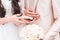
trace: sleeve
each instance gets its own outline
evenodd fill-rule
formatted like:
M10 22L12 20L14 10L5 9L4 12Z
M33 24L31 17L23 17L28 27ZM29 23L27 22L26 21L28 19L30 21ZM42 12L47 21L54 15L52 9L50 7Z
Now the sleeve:
M60 0L52 0L53 9L54 13L54 17L57 18L52 26L52 27L47 34L44 39L45 40L54 40L56 36L56 38L57 38L56 35L60 36L58 35L60 31L60 6L59 2L60 4ZM60 40L59 38L57 39L55 40Z
M45 37L44 40L54 40L57 34L59 34L60 30L60 19L57 19L50 30L49 31Z
M53 10L54 14L54 18L59 18L60 16L60 0L52 0Z
M50 27L53 22L53 14L51 6L51 0L39 0L36 11L38 14L39 12L40 18L39 22L37 22L38 25L43 28L44 31L43 32L44 36L45 35L47 31L48 31Z

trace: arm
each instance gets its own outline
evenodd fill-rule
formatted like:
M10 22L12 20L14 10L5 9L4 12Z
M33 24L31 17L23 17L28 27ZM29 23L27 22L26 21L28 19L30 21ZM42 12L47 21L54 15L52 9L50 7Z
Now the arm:
M53 16L51 6L51 0L39 0L38 4L37 3L36 13L39 13L40 14L40 18L39 19L41 20L36 21L36 25L37 24L44 29L42 33L41 34L42 38L50 28L50 27L53 22ZM28 4L28 6L29 6L29 5ZM33 6L33 8L34 8L34 7ZM38 0L37 0L37 1L38 1Z
M8 22L10 22L18 26L22 24L25 24L30 22L28 21L23 18L22 18L20 14L15 14L17 15L13 15L9 17L0 18L0 24L4 24Z
M54 40L56 35L60 32L60 18L56 19L56 20L52 27L48 32L44 39L45 40Z
M60 7L58 6L60 6L59 2L60 4L60 0L52 0L54 13L55 15L56 20L55 20L54 24L53 24L51 29L49 31L45 37L44 40L54 40L56 35L60 32L60 9L59 11Z
M40 27L44 28L43 29L43 33L40 35L44 34L44 36L51 27L51 23L52 24L54 19L53 18L53 14L51 6L51 0L40 0L37 7L37 13L41 14L40 15L40 22L39 20L40 24L39 22Z
M7 23L9 20L8 18L0 18L0 25L3 24Z

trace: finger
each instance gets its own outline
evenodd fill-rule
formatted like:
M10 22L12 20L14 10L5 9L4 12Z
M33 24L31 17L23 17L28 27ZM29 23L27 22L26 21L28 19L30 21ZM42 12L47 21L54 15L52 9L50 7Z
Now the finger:
M32 12L34 12L30 9L29 9L26 11Z
M21 23L30 23L24 19L25 18L20 18L18 21Z
M35 21L39 19L39 17L34 17L34 19Z
M16 14L17 17L19 17L23 14Z
M25 13L29 13L29 11L27 10L25 10Z
M26 10L33 11L32 9L28 8L26 8Z
M39 17L39 15L32 15L28 14L28 16L32 17L36 18L34 17Z
M41 15L35 14L28 14L27 16L38 17Z
M22 25L18 23L14 25L19 26Z
M25 10L26 13L32 12L34 11L29 10Z
M17 17L18 20L23 20L24 17L22 15L21 17Z
M28 8L29 9L25 9L26 12L29 13L33 12L33 14L38 14L32 11L32 10Z
M36 15L38 14L29 9L25 9L25 13L32 14L36 14Z
M26 10L25 9L25 14L29 14L33 11Z
M29 12L30 15L38 15L38 14L33 12Z
M32 17L37 20L37 19L41 17L38 15L27 15L31 17Z
M25 23L24 22L23 20L18 20L17 18L17 22L21 24Z
M24 19L23 21L27 24L31 23L31 21Z
M24 23L30 23L32 21L28 20L27 21L28 17L27 19L25 18L18 17L20 18L18 19Z
M18 22L14 22L15 25L18 26L22 24Z
M24 14L26 15L39 15L37 13L31 12L29 12L29 11Z

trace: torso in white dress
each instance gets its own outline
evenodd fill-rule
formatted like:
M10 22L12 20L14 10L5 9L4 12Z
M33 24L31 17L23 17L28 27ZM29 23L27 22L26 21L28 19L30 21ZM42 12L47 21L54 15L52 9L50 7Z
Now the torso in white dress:
M19 38L18 31L18 27L13 24L9 22L10 23L3 24L5 25L0 25L0 40L21 40ZM11 5L11 1L7 0L1 0L3 5L4 6L6 10L6 14L5 17L11 16L12 15L11 12L12 14L11 7L12 9ZM8 20L8 19L7 18L7 20Z

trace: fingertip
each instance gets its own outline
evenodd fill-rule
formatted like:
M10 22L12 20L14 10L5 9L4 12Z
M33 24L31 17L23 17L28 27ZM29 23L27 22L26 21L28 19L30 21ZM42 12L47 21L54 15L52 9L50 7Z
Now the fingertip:
M23 14L16 14L17 17L19 17Z

